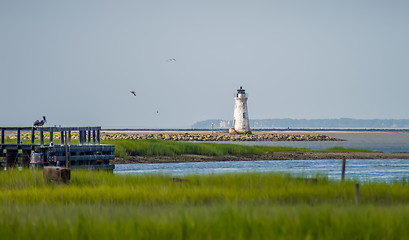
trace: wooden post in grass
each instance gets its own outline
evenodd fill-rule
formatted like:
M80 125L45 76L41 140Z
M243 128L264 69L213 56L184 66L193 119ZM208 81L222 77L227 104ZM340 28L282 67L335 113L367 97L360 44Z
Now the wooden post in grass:
M344 182L345 176L346 159L346 157L342 157L342 170L341 181Z
M18 158L18 150L16 149L7 149L6 154L6 167L7 169L12 168L17 164Z
M360 201L359 185L359 183L356 183L355 186L355 201L356 205L359 205Z
M22 150L22 167L27 168L30 166L31 152L31 150Z
M66 167L68 170L71 166L70 161L70 153L69 149L70 145L69 147L70 141L70 133L71 132L67 131L65 133L65 149L66 163Z
M51 181L59 183L68 183L69 179L70 181L70 176L71 170L67 168L60 167L56 167L52 166L54 167L44 167L43 172L43 177L46 182Z

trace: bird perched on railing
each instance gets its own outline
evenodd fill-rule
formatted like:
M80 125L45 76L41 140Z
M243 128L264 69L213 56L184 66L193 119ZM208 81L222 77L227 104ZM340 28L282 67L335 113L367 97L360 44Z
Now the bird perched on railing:
M46 121L47 123L46 118L47 117L43 116L43 120L39 121L40 120L36 120L33 124L33 126L43 126Z

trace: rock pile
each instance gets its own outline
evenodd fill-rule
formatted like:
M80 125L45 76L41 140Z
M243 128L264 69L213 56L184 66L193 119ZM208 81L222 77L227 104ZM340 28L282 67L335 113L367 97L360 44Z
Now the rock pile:
M216 134L190 134L186 133L184 134L146 134L142 135L130 134L105 134L101 135L101 140L111 140L130 139L134 140L143 139L157 139L171 141L343 141L343 140L328 136L319 134L258 134L238 135Z

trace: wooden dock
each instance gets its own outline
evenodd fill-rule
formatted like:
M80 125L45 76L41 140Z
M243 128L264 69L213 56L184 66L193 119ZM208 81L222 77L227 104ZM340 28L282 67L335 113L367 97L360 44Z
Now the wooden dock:
M114 166L108 162L114 159L114 154L115 146L100 143L100 137L101 127L0 127L1 134L0 151L0 159L6 159L1 164L8 168L18 166L26 167L33 166L60 166L76 168L84 168L114 170ZM75 137L79 142L72 145L71 141Z

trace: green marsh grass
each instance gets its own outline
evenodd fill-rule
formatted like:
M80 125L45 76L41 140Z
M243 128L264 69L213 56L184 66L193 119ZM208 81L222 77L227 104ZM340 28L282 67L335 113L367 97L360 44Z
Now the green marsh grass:
M246 155L259 155L282 151L295 151L302 152L313 151L306 148L283 147L277 146L248 146L235 144L219 143L208 143L186 142L165 141L165 140L150 139L148 140L108 140L102 141L102 143L115 145L115 156L124 158L130 156L176 156L184 154L191 154L211 156ZM328 149L316 151L317 152L372 152L368 150L352 149L338 147L334 147Z
M0 235L2 239L115 239L274 239L278 238L293 239L406 239L409 235L409 206L408 183L404 180L390 184L375 182L361 183L361 203L356 207L354 198L355 182L347 181L343 183L329 180L324 176L319 176L316 185L304 180L302 176L296 177L284 174L260 173L251 173L212 175L193 175L181 177L175 177L164 175L117 175L105 172L89 171L74 171L68 185L44 182L41 170L0 171Z
M345 148L337 146L335 147L333 147L322 150L319 150L319 152L372 152L374 151L362 149L349 148Z

